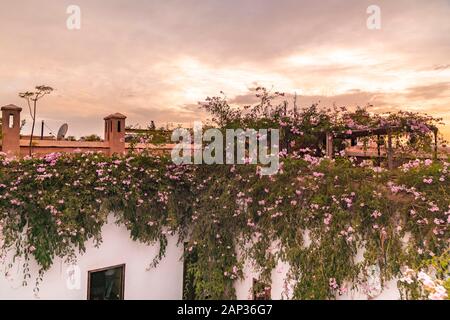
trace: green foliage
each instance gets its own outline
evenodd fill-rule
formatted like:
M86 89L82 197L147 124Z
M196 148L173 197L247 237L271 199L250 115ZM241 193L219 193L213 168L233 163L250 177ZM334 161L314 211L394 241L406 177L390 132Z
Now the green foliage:
M154 267L164 257L168 235L177 235L180 243L187 242L187 248L195 249L196 260L190 263L189 271L197 299L235 299L234 282L243 276L242 269L246 259L252 259L260 273L260 281L270 285L270 275L279 259L290 264L288 278L295 283L293 299L332 299L352 283L364 287L368 277L367 266L378 265L383 282L401 275L401 267L406 265L419 268L426 259L443 254L448 247L448 221L450 213L449 162L415 161L389 172L365 163L358 165L347 159L329 160L307 156L300 158L282 158L282 171L273 176L260 176L253 165L231 166L226 165L174 166L169 158L140 153L110 158L100 154L48 155L43 158L29 158L11 161L1 157L0 178L0 241L3 254L10 250L25 258L24 281L29 281L29 260L33 257L41 268L36 284L57 256L73 262L78 252L85 252L85 241L92 240L98 244L102 242L101 229L112 211L117 224L126 226L133 240L148 244L159 243L160 251L156 257L149 257L149 267ZM354 259L360 250L364 251L362 260ZM442 279L449 279L444 265Z
M364 107L358 107L353 111L343 107L322 107L317 103L301 108L297 108L295 99L292 107L284 93L270 91L263 87L254 88L256 103L242 107L230 104L225 95L214 97L208 97L205 102L201 103L201 108L211 114L212 120L221 128L267 128L280 129L281 147L290 153L308 149L317 155L324 155L325 141L325 133L330 132L350 135L355 131L363 131L370 132L375 129L389 129L394 139L394 148L397 153L406 154L419 151L430 153L434 145L434 135L438 126L443 124L441 119L419 113L401 111L389 112L381 114L370 112L371 104ZM382 147L387 145L386 133L378 139L377 135L362 137L366 145L378 142ZM345 147L345 140L334 138L335 151L342 151ZM445 144L443 137L438 135L438 143Z
M265 88L256 88L258 103L240 110L229 105L225 97L208 98L202 107L211 113L221 128L280 128L283 149L279 173L272 176L261 176L256 165L225 165L175 166L168 156L154 156L145 152L111 157L93 153L68 155L50 154L44 157L9 160L0 156L0 257L11 250L18 256L24 257L24 285L30 279L28 262L33 257L41 268L37 280L37 286L57 256L73 262L78 252L84 252L86 240L102 243L101 229L112 212L117 224L127 227L133 240L148 244L158 243L160 250L156 257L149 257L149 268L155 267L165 254L168 234L178 236L179 244L187 242L185 256L189 261L187 273L197 299L231 299L236 297L234 282L243 277L243 264L252 260L259 274L259 282L270 286L272 272L279 260L289 263L290 269L286 280L294 284L293 299L332 299L354 286L367 288L372 267L379 268L381 283L402 275L402 267L420 268L432 257L441 255L439 275L448 290L448 253L450 210L450 178L448 161L417 160L406 163L398 169L387 171L369 161L357 163L352 159L338 157L334 160L322 158L324 133L397 127L403 128L395 136L395 148L402 151L419 150L428 152L432 144L432 134L439 119L412 113L399 112L375 116L362 107L351 112L343 108L320 109L316 104L301 110L289 109L283 93L270 94ZM168 131L154 137L154 126L131 138L130 144L167 141ZM402 286L404 298L422 298L416 283ZM340 150L344 148L344 141L335 141ZM195 261L188 256L195 251Z
M156 144L154 145L162 144L171 143L171 137L172 131L164 128L164 127L157 129L153 121L144 129L142 129L140 125L135 125L127 126L126 131L127 133L125 139L130 144L130 148L133 149L135 148L136 144L140 143L147 144Z
M414 269L407 267L403 268L402 273L403 277L399 279L398 284L402 296L407 299L427 299L440 300L449 299L450 295L450 281L449 272L450 255L448 249L439 256L434 256L430 259L423 261L420 266Z
M91 134L91 135L84 136L80 138L80 141L102 141L102 140L99 136L95 134Z

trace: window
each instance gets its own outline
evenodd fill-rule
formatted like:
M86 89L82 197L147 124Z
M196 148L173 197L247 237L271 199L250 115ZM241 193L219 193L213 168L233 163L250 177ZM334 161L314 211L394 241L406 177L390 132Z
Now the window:
M121 132L121 122L119 119L117 123L118 132Z
M13 128L14 126L14 116L13 114L9 114L8 126L9 128Z
M253 279L253 300L271 300L271 287L260 281L256 279Z
M88 300L124 300L124 292L125 264L119 265L105 268L94 270L88 272Z

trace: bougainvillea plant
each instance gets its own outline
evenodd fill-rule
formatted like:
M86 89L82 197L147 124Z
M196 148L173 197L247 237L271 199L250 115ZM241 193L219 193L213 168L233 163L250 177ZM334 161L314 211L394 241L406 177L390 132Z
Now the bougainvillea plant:
M109 212L113 212L117 223L126 227L132 239L149 244L160 242L160 253L150 264L154 267L164 254L168 234L178 234L181 243L187 241L189 249L195 248L197 258L195 268L195 286L198 298L234 298L233 282L242 276L242 266L246 258L253 259L261 272L261 279L270 284L270 274L278 258L290 264L289 278L296 283L293 298L306 299L332 298L349 283L360 284L367 280L366 267L378 264L383 281L400 275L404 266L419 267L424 260L443 254L448 247L448 225L450 221L449 162L428 160L409 162L397 170L389 171L363 163L359 165L346 158L331 160L307 156L301 159L283 158L281 173L270 177L257 175L255 166L175 166L166 157L156 157L143 153L111 158L99 154L49 155L43 158L27 158L19 161L3 159L0 171L1 247L3 253L12 250L27 261L33 257L41 267L40 277L50 268L56 256L65 258L67 262L73 261L77 253L85 251L85 242L91 239L101 243L101 227L106 223ZM364 260L357 262L354 255L364 247ZM24 267L26 281L31 277L27 263ZM305 245L305 231L309 233L310 243Z
M132 239L147 244L160 243L158 256L149 259L149 268L156 266L164 257L168 235L177 235L180 245L186 243L185 255L195 251L196 260L189 264L195 296L200 299L232 299L236 297L234 282L243 277L243 264L251 259L260 275L259 282L270 285L272 271L280 259L290 266L286 281L294 285L292 299L332 299L354 287L367 287L371 270L377 269L382 287L387 280L398 279L404 298L429 298L413 282L416 278L404 270L422 270L426 261L440 256L436 283L432 298L448 296L448 260L450 209L450 159L405 160L402 166L388 171L371 160L359 161L344 156L333 159L317 156L317 152L306 146L314 140L304 140L305 135L316 136L317 126L332 126L337 130L351 130L350 125L335 125L346 121L346 114L333 118L314 106L298 114L309 120L295 120L295 126L289 125L294 141L302 146L293 153L281 152L279 173L271 176L260 176L257 165L174 165L169 156L156 156L144 151L109 157L98 153L50 154L40 158L7 159L4 155L0 156L0 258L23 257L24 285L31 279L29 261L34 258L41 268L36 281L36 289L57 256L71 262L86 249L86 242L91 240L98 244L102 242L101 229L112 214L117 224L127 227ZM289 117L279 118L284 108L259 106L252 116L237 113L224 105L224 101L214 97L211 111L220 115L221 126L228 127L235 125L283 126ZM352 126L358 125L369 114L359 110ZM418 131L426 135L423 123L430 120L418 119ZM420 273L419 279L430 282ZM263 95L264 104L271 100ZM369 116L367 122L378 121Z
M398 154L406 155L418 151L430 153L437 137L439 144L445 145L445 141L442 135L434 136L438 127L443 125L442 119L415 112L395 111L383 113L375 113L370 111L371 105L350 110L343 106L321 107L319 102L304 108L298 108L294 99L293 105L289 103L284 93L276 92L272 93L262 86L254 89L257 101L254 105L239 106L230 104L224 96L208 97L205 102L200 103L201 107L212 115L212 120L221 128L275 128L280 130L281 147L288 153L309 152L319 156L324 155L325 143L325 133L330 132L350 135L357 131L365 131L369 132L378 129L390 130L394 141L393 147ZM368 135L360 139L368 146L372 142L387 146L387 136ZM346 146L345 142L340 139L335 139L336 152L342 151Z
M402 271L402 276L399 280L400 291L406 298L413 299L425 299L440 300L449 299L450 286L449 267L450 259L448 249L440 256L434 256L433 258L424 261L421 267L415 270L405 266Z

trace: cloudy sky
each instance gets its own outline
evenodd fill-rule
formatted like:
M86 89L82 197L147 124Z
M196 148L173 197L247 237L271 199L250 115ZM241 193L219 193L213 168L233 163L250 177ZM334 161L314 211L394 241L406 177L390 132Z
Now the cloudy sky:
M370 0L329 0L323 1L275 0L145 0L43 0L39 1L1 0L0 5L0 105L12 103L26 107L16 93L31 89L38 84L48 84L57 90L41 102L39 116L55 131L64 121L69 123L69 134L78 136L93 133L101 134L104 116L114 112L122 112L128 116L128 123L146 124L152 120L159 124L170 122L188 124L205 117L198 109L197 102L222 90L233 101L241 103L251 102L252 88L259 85L298 95L298 104L305 106L320 101L324 107L333 104L350 106L372 104L375 111L400 109L425 112L443 118L447 124L446 133L450 137L450 0ZM366 25L367 7L373 3L381 8L381 30L369 30ZM81 30L67 30L67 7L74 4L81 8Z

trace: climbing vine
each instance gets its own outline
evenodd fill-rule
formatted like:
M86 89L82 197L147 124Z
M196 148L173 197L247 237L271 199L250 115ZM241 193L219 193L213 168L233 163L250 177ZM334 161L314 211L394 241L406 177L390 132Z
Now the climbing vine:
M232 299L236 297L234 283L244 276L244 265L251 260L264 286L271 284L271 274L280 260L290 265L286 281L294 286L285 296L296 299L332 299L356 286L370 295L373 290L370 279L376 269L381 287L389 280L398 279L403 298L427 297L416 280L430 282L423 274L415 276L427 261L432 261L436 267L433 297L448 298L448 260L450 209L450 186L449 159L404 160L398 169L387 170L375 159L358 161L341 153L346 142L337 143L336 159L323 158L324 131L344 132L393 126L402 127L403 131L395 135L397 149L431 151L431 135L438 120L429 117L400 112L380 117L360 108L353 112L335 109L321 110L316 104L301 111L287 109L287 104L272 105L282 94L271 95L264 89L258 89L260 104L237 111L222 98L208 98L203 107L213 115L221 128L283 128L279 172L271 176L261 176L258 165L174 165L169 156L158 156L145 152L131 152L127 155L108 157L99 153L49 154L40 158L9 159L0 154L0 256L10 267L17 257L23 257L24 286L31 280L29 261L34 258L40 267L35 286L37 290L44 274L58 257L70 263L86 250L87 240L100 246L102 239L101 230L112 214L117 224L126 227L132 240L147 244L158 243L160 250L156 257L149 257L149 268L155 267L164 256L169 235L177 236L179 245L186 243L185 256L195 253L195 262L190 258L189 277L197 299Z
M0 179L0 204L1 248L4 256L10 249L27 261L24 266L24 285L30 278L28 263L33 256L41 268L37 282L58 256L72 263L78 252L84 252L86 240L101 244L101 229L112 212L117 223L126 227L132 239L147 244L159 243L160 252L148 266L155 266L164 255L168 235L178 235L180 243L187 242L187 253L195 249L197 258L193 270L197 298L235 298L233 282L243 276L242 266L248 258L254 261L264 283L270 283L270 275L279 259L290 265L288 279L295 283L292 298L303 299L332 298L356 285L364 286L367 279L367 266L379 266L382 282L401 276L403 267L420 267L423 261L442 254L448 249L449 239L450 203L449 162L428 160L407 162L397 170L389 171L365 162L358 164L346 158L331 160L309 156L283 158L280 172L273 176L259 176L255 166L248 165L174 166L168 157L158 157L143 153L111 158L98 153L68 155L50 154L42 158L26 158L18 161L1 158ZM358 261L355 257L361 249L363 258Z

